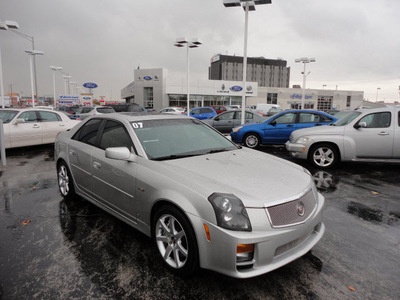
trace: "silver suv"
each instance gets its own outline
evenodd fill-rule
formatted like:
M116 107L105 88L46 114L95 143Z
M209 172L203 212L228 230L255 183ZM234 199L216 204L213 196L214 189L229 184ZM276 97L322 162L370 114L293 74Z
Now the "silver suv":
M400 105L382 105L381 107L375 108L364 108L352 111L344 112L337 122L327 126L308 128L294 131L291 135L289 140L286 144L286 149L290 152L292 156L302 159L307 159L315 166L321 168L329 168L341 161L387 162L400 162Z

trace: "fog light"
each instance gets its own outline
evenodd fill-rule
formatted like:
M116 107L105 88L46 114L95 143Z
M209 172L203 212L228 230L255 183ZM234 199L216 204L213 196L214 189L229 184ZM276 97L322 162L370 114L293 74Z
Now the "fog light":
M253 259L254 255L254 244L241 244L237 246L237 250L236 261L239 262L243 262L250 261Z

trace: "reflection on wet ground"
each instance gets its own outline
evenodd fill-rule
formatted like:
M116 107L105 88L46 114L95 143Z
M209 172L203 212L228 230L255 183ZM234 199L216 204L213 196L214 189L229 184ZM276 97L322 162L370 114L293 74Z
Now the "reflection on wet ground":
M54 162L46 160L44 152L19 156L15 154L9 161L12 166L1 171L0 206L0 299L18 299L22 298L51 299L83 298L88 299L189 299L197 298L218 299L400 299L400 187L398 183L400 176L400 167L393 165L369 164L343 164L334 170L320 171L303 164L312 174L318 190L326 197L325 215L326 234L318 245L303 257L277 270L259 277L242 280L234 279L203 269L190 278L176 277L165 270L150 239L84 200L64 201L58 193ZM291 160L281 148L264 147L262 151Z

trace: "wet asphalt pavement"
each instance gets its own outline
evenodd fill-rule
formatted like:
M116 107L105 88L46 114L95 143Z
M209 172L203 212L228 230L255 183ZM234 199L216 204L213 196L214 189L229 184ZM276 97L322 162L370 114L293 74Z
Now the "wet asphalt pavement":
M322 240L305 256L273 272L250 279L234 279L209 271L201 270L190 278L176 277L165 270L150 239L86 201L65 202L58 192L54 161L48 158L50 147L34 147L7 151L7 166L0 168L0 299L332 299L400 299L400 165L390 164L364 164L344 163L327 172L311 169L303 161L295 161L308 168L314 176L319 191L324 194L326 201L324 220L327 230ZM262 151L291 160L283 147L262 147Z

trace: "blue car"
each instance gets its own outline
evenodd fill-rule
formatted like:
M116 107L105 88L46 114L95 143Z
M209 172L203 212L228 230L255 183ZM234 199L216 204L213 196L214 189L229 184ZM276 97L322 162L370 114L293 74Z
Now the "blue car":
M217 116L217 114L215 110L211 107L196 107L198 108L193 108L190 112L190 116L196 118L200 120L207 119ZM185 115L187 115L186 113Z
M255 148L262 144L285 144L289 139L291 133L295 130L309 127L327 125L335 122L337 118L324 112L312 110L287 110L273 116L264 122L262 123L244 125L234 128L230 135L232 139L235 143L241 143L250 148Z

